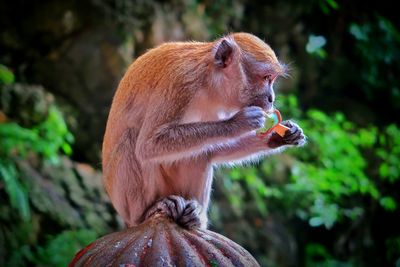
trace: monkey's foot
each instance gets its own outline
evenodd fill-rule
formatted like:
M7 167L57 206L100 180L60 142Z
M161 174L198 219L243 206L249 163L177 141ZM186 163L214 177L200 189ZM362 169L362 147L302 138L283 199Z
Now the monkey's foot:
M145 216L145 220L150 217L158 213L164 214L169 217L179 225L185 228L190 229L197 228L201 227L200 212L201 214L201 205L197 201L193 200L187 200L179 196L172 195L159 200L146 212Z

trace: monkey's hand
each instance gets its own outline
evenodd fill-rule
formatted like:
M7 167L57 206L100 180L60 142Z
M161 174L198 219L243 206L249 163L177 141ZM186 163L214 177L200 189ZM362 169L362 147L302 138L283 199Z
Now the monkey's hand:
M190 229L202 227L201 222L200 216L201 210L201 206L197 201L193 200L188 200L176 195L172 195L159 200L145 213L145 220L150 217L156 214L156 213L163 214L170 218L179 225L185 228Z
M246 107L242 109L233 116L230 120L234 127L243 131L243 133L259 129L263 127L265 122L265 113L262 108L261 108L257 106L249 106L251 107Z
M290 128L284 133L286 134L282 137L274 132L270 135L268 139L267 144L270 148L277 148L285 145L302 146L306 143L306 137L304 134L302 129L295 123L291 121L283 121L281 124Z

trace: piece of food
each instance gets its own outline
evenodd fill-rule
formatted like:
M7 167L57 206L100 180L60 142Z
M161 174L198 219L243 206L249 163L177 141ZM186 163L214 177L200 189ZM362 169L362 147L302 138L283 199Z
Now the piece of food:
M265 119L266 119L263 127L258 130L258 133L262 133L261 134L266 132L279 123L279 118L277 114L275 112L269 113L266 112L265 115Z
M282 137L284 136L287 130L289 130L289 128L280 123L279 123L273 128L273 132L274 131L279 135Z
M264 126L256 132L262 136L264 136L273 131L283 137L285 133L289 128L281 124L282 120L279 110L275 109L274 111L269 113L265 113L265 118L266 118Z

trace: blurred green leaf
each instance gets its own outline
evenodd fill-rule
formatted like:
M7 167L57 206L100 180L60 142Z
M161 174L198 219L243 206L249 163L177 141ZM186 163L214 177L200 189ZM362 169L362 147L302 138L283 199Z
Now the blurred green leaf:
M0 64L0 84L12 84L14 82L15 78L13 73L5 66Z
M19 213L21 217L24 221L28 221L31 217L30 212L28 196L26 188L22 185L18 178L18 173L15 166L12 161L8 161L0 158L0 181L2 180L4 183L5 189L7 193L11 203L12 207L16 209Z
M322 48L325 46L326 42L326 41L325 37L322 36L310 35L308 41L308 42L306 45L306 50L309 54L316 55L321 58L325 58L327 55L326 51Z
M18 155L24 157L30 152L36 153L46 159L54 161L54 159L62 149L67 154L73 153L69 143L73 140L71 134L68 130L65 122L60 112L55 107L51 107L49 113L48 118L43 122L38 125L31 128L24 128L13 122L5 123L0 124L0 146L2 149L0 153L3 153L3 156Z
M319 6L323 13L326 14L330 14L331 9L336 10L340 7L339 6L338 3L334 0L319 0Z
M312 213L315 214L314 217L310 218L309 222L311 226L315 227L323 225L328 229L332 228L332 227L338 219L338 206L335 204L328 204L328 205L324 202L323 197L320 197L315 200L314 204L311 208Z
M327 4L332 8L334 9L338 9L339 7L339 6L335 0L326 0Z
M67 230L53 237L48 237L45 247L39 247L35 256L34 254L35 261L42 266L46 266L63 267L68 265L76 253L85 246L94 241L98 237L94 231L86 229L82 229L80 230Z
M349 262L345 262L335 259L330 255L328 251L323 245L316 243L308 243L306 249L306 266L309 267L351 267L354 265Z
M388 211L392 211L396 210L397 206L397 204L394 198L387 196L380 198L380 203L383 208Z
M352 35L358 40L362 41L366 41L370 38L368 38L369 27L365 25L363 26L358 25L354 23L352 23L349 30Z

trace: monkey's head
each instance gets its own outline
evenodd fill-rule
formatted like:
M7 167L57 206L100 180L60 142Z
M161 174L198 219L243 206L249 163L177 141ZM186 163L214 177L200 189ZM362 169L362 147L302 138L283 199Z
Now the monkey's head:
M280 63L271 47L256 36L246 33L236 33L222 38L216 41L214 48L214 58L216 71L216 75L219 89L224 97L233 104L241 107L248 106L259 106L266 110L272 109L275 98L273 87L274 82L278 76L282 76L286 74L286 66Z

